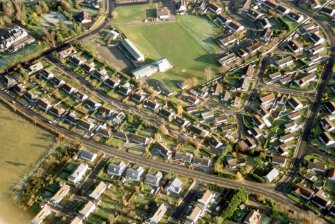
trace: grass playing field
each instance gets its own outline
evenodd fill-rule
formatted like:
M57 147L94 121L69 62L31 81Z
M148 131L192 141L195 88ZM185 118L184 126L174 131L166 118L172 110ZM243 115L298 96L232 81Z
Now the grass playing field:
M143 21L141 20L156 18L156 10L155 10L157 6L160 7L162 3L150 3L148 4L137 5L121 6L117 7L115 11L117 16L113 18L113 22L118 23L125 23L133 21Z
M216 31L209 21L203 18L190 16L184 19L180 17L180 22L175 22L158 24L142 25L121 25L117 27L143 52L148 59L155 60L161 57L165 57L173 64L174 68L166 73L160 73L152 76L150 79L159 79L165 82L168 86L174 90L176 89L176 80L181 80L190 77L197 77L200 83L204 81L204 69L207 67L212 67L215 72L219 66L213 53L214 49L213 42L209 40L212 33Z
M27 218L24 214L20 215L17 215L17 210L11 207L6 194L11 186L30 170L31 167L38 159L53 143L53 136L25 120L11 111L2 104L0 104L0 140L1 144L0 151L0 209L0 223L2 223L1 219L5 219L4 223L26 223L27 219L23 222L21 218Z

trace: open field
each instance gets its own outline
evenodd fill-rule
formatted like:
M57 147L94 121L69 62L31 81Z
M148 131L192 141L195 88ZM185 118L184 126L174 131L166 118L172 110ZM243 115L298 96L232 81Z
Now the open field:
M201 40L200 28L193 28L191 32L198 36L199 42L194 38L177 22L170 22L172 23L167 23L152 25L128 26L118 26L121 30L145 55L149 60L155 60L161 57L165 57L173 64L174 68L166 73L159 73L149 78L154 79L159 79L165 82L170 88L175 89L176 85L175 81L191 77L196 77L200 83L204 81L203 71L207 66L212 67L214 72L218 66L215 56L208 53L204 47L200 45ZM184 25L185 26L190 21L186 21Z
M0 217L9 218L5 223L25 223L22 218L27 221L26 215L18 216L12 213L18 214L16 210L12 209L8 200L6 193L8 193L10 187L25 174L26 174L38 159L53 143L53 136L25 120L11 111L2 104L0 104L0 123L1 129L0 134L1 144L0 151L1 155L0 160Z
M118 23L125 23L133 21L141 21L147 19L151 19L156 18L156 10L157 4L155 3L150 3L146 4L135 5L123 6L118 6L116 9L117 16L113 18L113 22ZM158 6L162 5L160 4L160 2Z

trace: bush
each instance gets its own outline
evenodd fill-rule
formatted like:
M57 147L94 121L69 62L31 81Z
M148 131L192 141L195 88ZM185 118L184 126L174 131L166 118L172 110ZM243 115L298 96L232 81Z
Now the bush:
M222 213L222 218L225 219L232 217L234 213L240 204L245 202L247 200L248 196L248 195L245 189L243 188L239 188L239 190L235 193L230 202L228 206Z

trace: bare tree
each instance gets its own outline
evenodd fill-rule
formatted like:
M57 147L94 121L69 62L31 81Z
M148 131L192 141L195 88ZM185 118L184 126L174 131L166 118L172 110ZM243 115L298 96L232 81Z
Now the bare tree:
M209 66L205 68L204 71L205 80L208 81L212 79L213 77L213 72L211 68L211 66L210 68Z

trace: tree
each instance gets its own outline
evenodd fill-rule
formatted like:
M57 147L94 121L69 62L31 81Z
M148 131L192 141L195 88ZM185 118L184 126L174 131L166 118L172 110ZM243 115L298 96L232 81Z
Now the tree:
M127 114L127 121L128 123L132 123L134 118L133 119L133 115L129 114Z
M169 133L169 132L168 130L164 124L162 124L159 129L161 134L164 136L168 135Z
M237 172L236 175L236 180L239 181L243 181L244 179L243 175L239 172Z
M61 0L61 6L63 10L70 13L71 11L71 7L69 3L70 2L64 1L66 0Z
M42 15L43 14L43 10L41 6L38 4L36 4L34 8L35 8L35 11L37 15Z
M208 81L212 79L213 77L213 72L211 68L211 66L210 68L209 66L205 68L204 71L205 80Z
M177 109L177 114L180 115L183 113L183 109L182 105L178 104Z
M8 18L12 18L14 15L15 11L13 5L11 1L7 1L3 4L6 4L3 6L4 12L4 13Z
M44 0L40 0L39 3L39 4L41 7L44 13L45 13L49 12L49 8L45 1Z

